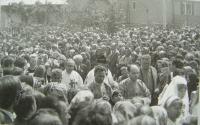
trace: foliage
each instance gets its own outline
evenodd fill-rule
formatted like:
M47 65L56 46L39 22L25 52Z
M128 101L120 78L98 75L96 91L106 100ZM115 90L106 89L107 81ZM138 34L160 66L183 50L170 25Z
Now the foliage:
M58 5L53 5L50 3L46 4L42 4L42 3L38 1L34 4L36 5L24 5L24 3L23 2L17 3L13 3L7 6L5 6L3 7L5 12L6 12L7 16L11 18L14 15L16 15L20 17L21 19L21 23L24 25L26 25L30 23L49 24L50 24L52 20L49 18L53 17L56 19L54 20L59 19L63 17L59 17L64 15L63 12L62 8Z
M17 16L21 17L22 24L27 25L32 23L41 24L47 24L59 23L59 22L67 19L69 24L76 24L80 25L84 28L85 27L98 27L106 30L109 32L114 32L115 22L117 22L117 18L114 11L112 3L108 0L65 0L68 4L68 6L64 6L67 8L63 8L63 6L59 5L52 5L51 3L43 4L42 3L38 1L33 5L26 5L25 6L23 2L18 3L14 3L6 7L5 10L6 11L8 16L12 16L14 14L19 15ZM103 8L105 7L106 9Z

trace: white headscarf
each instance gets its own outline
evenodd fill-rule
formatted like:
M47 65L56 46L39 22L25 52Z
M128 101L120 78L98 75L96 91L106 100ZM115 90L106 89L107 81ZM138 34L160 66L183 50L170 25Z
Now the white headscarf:
M158 105L164 106L168 98L172 96L177 96L178 98L178 84L183 84L187 86L187 82L185 78L181 76L175 76L172 80L169 85L164 88L162 93L159 95L158 100ZM184 96L181 100L182 100L184 106L183 109L184 107L183 111L184 111L183 115L185 116L189 114L189 104L188 91L187 88Z

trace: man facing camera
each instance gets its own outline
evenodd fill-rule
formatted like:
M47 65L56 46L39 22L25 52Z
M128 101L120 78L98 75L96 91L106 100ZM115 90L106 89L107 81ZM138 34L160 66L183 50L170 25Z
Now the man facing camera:
M110 85L104 82L104 79L106 75L106 69L102 66L99 65L95 67L94 72L94 76L95 78L93 82L92 80L92 83L88 85L88 87L94 95L94 98L96 99L103 98L101 97L109 99L110 98L112 93L112 89L111 89Z

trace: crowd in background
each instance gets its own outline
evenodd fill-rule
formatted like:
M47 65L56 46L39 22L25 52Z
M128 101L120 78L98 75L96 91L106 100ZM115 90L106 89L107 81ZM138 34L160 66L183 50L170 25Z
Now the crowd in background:
M188 27L177 29L170 28L170 29L155 26L147 27L120 27L117 32L110 35L104 31L97 28L91 28L78 32L72 31L65 27L57 26L46 27L38 26L30 26L23 29L19 32L0 31L0 59L1 63L0 74L0 124L27 125L197 125L197 118L199 111L199 92L198 90L200 62L200 27Z

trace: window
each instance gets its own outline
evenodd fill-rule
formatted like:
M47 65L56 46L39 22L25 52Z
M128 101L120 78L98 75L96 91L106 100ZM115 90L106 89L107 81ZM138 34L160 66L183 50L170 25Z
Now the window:
M194 4L192 3L188 3L187 6L187 14L190 15L194 15Z
M181 11L181 15L194 15L194 3L190 2L181 2L181 7L180 5L181 9L180 7Z
M186 14L185 11L185 5L186 3L185 2L181 2L181 6L180 4L181 10L181 15L185 15Z
M136 1L133 1L133 9L136 10Z

